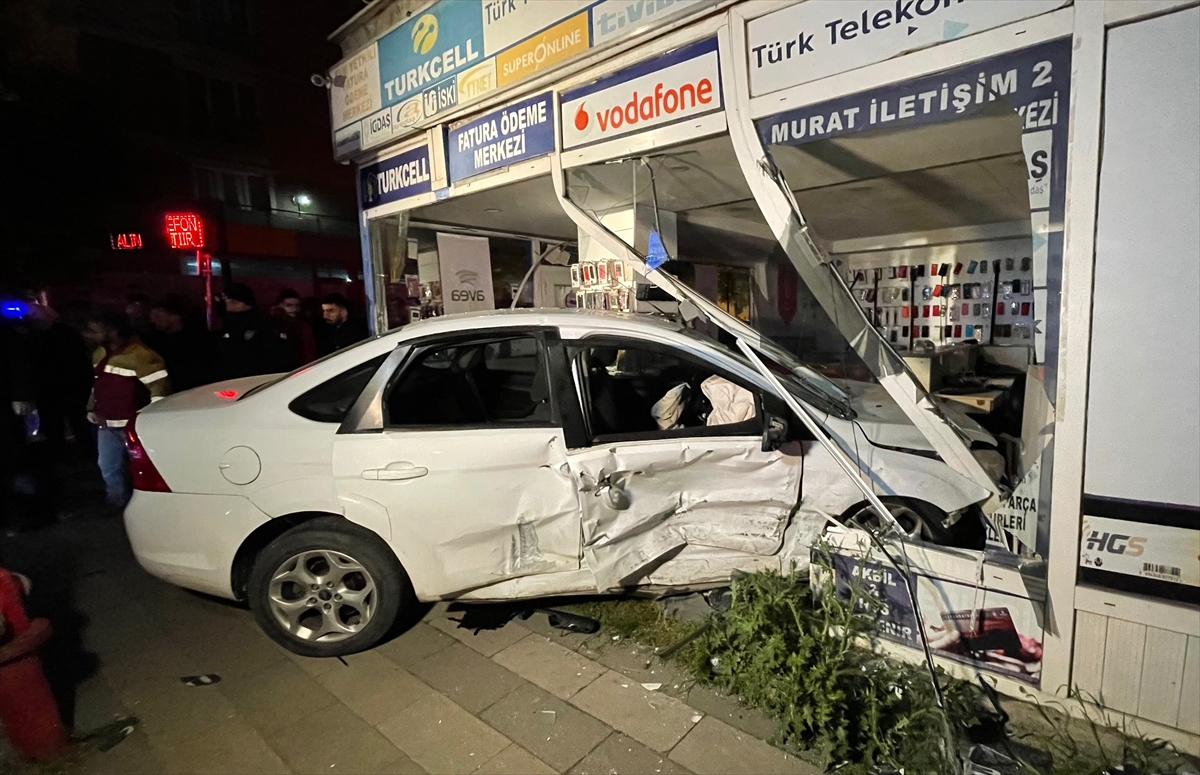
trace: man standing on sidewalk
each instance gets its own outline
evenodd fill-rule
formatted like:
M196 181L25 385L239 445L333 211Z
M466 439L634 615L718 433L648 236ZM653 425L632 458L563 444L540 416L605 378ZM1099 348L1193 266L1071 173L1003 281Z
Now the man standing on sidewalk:
M93 355L94 375L92 419L98 426L98 462L105 484L108 505L122 510L131 495L127 466L127 454L124 438L124 429L141 408L170 394L170 383L163 359L139 340L127 316L114 312L103 312L88 322L88 339L100 343Z
M325 326L318 332L317 343L317 355L324 356L342 349L367 338L369 334L365 321L352 317L349 310L350 305L345 297L337 293L330 293L322 301L322 310Z

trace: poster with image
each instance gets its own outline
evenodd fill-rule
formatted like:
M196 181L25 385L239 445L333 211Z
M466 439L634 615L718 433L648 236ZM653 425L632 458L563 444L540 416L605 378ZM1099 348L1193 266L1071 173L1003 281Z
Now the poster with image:
M890 565L836 554L832 556L836 592L848 600L854 593L874 600L878 605L879 637L921 649L921 626L933 654L991 672L1002 674L1036 685L1040 683L1043 631L1034 601L1011 594L918 574L912 576L922 621L916 616L901 573ZM863 611L877 607L865 601L860 605Z

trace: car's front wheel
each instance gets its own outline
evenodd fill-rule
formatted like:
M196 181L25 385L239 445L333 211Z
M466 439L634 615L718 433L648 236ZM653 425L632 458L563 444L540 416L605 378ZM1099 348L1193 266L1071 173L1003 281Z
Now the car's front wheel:
M249 601L256 620L269 637L296 654L314 657L333 657L369 649L387 633L402 610L415 603L410 582L389 547L375 534L338 517L317 518L289 530L263 549L255 561L249 584Z

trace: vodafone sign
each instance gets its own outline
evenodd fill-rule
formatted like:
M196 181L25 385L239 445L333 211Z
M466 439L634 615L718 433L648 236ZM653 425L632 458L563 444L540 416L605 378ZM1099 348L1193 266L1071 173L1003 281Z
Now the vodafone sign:
M572 149L661 126L719 110L723 107L717 46L715 38L684 47L649 62L623 70L589 85L564 92L561 105L563 150Z

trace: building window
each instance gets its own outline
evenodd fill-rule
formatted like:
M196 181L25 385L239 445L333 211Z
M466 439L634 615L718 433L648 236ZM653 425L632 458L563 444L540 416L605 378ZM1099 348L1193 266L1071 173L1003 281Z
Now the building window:
M255 0L176 0L176 4L181 34L188 39L232 49L241 48L254 39L258 32Z
M184 77L188 109L189 131L194 137L235 142L253 142L258 139L260 127L257 92L252 86L186 70Z
M270 181L266 176L254 173L218 169L198 165L195 169L195 178L197 197L203 201L217 201L243 209L266 211L271 210Z

